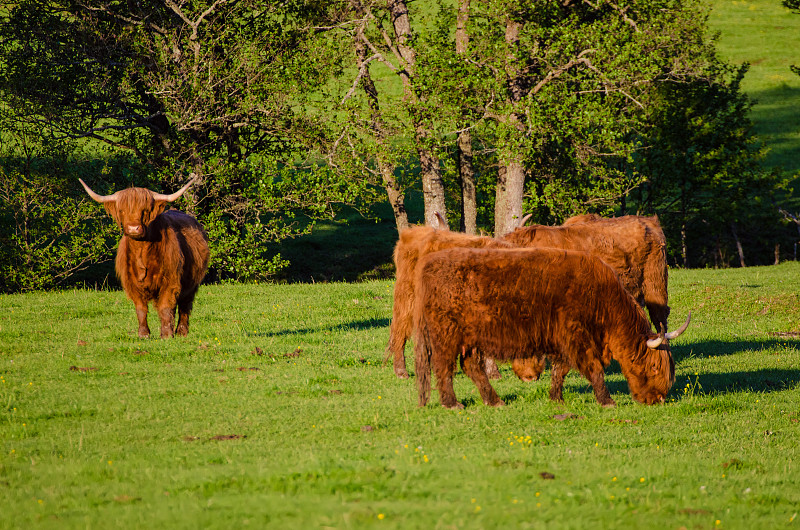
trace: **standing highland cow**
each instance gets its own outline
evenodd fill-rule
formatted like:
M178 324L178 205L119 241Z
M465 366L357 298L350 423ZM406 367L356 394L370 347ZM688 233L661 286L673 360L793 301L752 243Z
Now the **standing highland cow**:
M456 399L452 381L458 359L462 359L464 370L477 386L485 405L496 406L504 405L484 373L484 354L502 361L548 355L553 365L550 398L561 401L564 377L571 367L576 368L591 382L597 401L604 406L614 405L604 381L604 368L613 359L618 361L635 400L649 404L663 401L674 381L674 365L667 339L675 338L687 328L689 319L677 332L654 334L642 309L620 283L614 270L599 259L582 252L553 249L478 249L458 248L432 253L422 258L417 268L414 314L415 361L420 407L429 400L431 364L436 374L441 403L448 408L464 408Z
M147 322L148 302L153 301L161 322L160 338L172 337L174 333L183 336L188 334L188 322L196 293L208 269L209 257L208 239L204 230L194 217L174 210L164 211L166 204L179 198L199 177L195 176L183 188L168 196L142 188L132 187L107 196L98 195L79 179L89 196L103 205L122 230L123 234L118 246L115 267L125 293L134 303L139 324L138 336L144 338L151 336ZM173 333L176 305L179 313L179 321Z

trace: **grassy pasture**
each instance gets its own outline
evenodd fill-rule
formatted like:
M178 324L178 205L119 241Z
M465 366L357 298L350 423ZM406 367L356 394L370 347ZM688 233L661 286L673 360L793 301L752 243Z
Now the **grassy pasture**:
M548 379L527 384L517 380L506 366L496 388L508 405L500 410L484 407L472 383L462 374L456 377L456 394L468 407L457 413L434 404L418 409L414 381L397 380L383 359L391 313L392 282L276 285L217 285L200 289L189 337L166 340L136 338L134 309L121 292L82 290L2 296L0 304L0 528L206 528L228 527L317 528L586 528L768 528L796 526L800 502L800 263L785 263L778 266L746 269L671 271L671 301L674 322L693 310L693 326L673 345L677 377L667 405L648 407L633 403L617 365L609 366L607 380L618 407L607 411L596 405L588 383L574 373L567 377L564 405L547 401Z
M793 172L800 171L800 160L797 155L800 145L800 77L789 70L791 64L800 65L800 16L783 7L780 0L712 0L709 21L711 29L719 32L718 49L721 56L735 64L750 63L750 69L743 82L743 90L756 101L752 114L755 132L769 148L765 165L769 167L781 166Z

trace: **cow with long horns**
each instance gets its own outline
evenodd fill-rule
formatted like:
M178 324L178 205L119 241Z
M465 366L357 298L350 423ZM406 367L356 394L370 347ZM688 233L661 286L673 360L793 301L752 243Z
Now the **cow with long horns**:
M591 382L597 401L604 406L615 405L604 382L604 368L613 359L618 361L635 400L648 404L662 402L674 382L674 365L668 341L680 335L688 327L689 320L675 332L654 334L642 309L620 282L614 270L600 259L583 252L553 249L496 249L454 248L429 254L421 258L416 270L414 314L415 365L420 407L429 400L431 364L436 376L441 404L448 408L463 408L456 398L453 388L453 377L459 358L466 373L477 386L485 404L492 406L504 405L485 375L484 355L500 360L523 359L547 355L552 365L550 399L561 400L564 376L574 367Z
M166 204L179 198L199 178L193 174L193 178L179 190L169 195L157 193L145 188L132 187L106 196L95 193L83 181L78 179L90 197L103 205L122 230L115 263L116 272L126 294L134 303L138 321L138 337L145 338L151 336L147 321L148 305L152 300L161 322L160 338L171 337L175 334L185 336L188 332L188 323L195 296L207 271L210 256L206 232L193 216L174 210L165 210ZM174 328L176 306L179 314L177 327Z

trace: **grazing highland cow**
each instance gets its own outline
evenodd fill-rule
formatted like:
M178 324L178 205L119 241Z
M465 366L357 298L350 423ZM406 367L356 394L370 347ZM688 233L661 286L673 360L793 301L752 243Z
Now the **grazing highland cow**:
M600 258L612 267L618 274L623 285L639 304L647 308L656 331L662 327L666 330L670 309L668 305L668 269L666 259L666 240L656 215L651 217L631 215L613 218L605 218L595 214L586 214L569 218L560 226L535 225L519 228L505 236L503 240L511 243L516 247L548 247L583 251ZM523 381L537 379L545 366L539 360L532 358L515 362L515 372Z
M416 296L414 311L415 362L420 407L429 400L431 363L436 374L441 403L448 408L463 408L454 395L452 379L460 356L465 371L478 388L485 404L493 406L503 405L484 373L483 353L500 361L547 355L552 363L551 399L562 400L563 377L574 366L592 383L596 400L605 407L615 405L604 382L604 368L613 359L618 360L634 399L647 404L663 401L674 381L674 365L667 339L675 338L687 328L689 319L677 332L654 334L642 309L620 283L615 272L601 260L582 252L553 249L481 249L458 248L432 253L420 259L415 278Z
M209 260L208 238L204 230L194 217L174 210L164 211L166 204L179 198L196 180L196 175L189 183L171 195L156 193L144 188L131 187L108 196L98 195L79 179L89 196L103 205L122 230L123 234L118 247L115 266L116 272L127 295L134 303L139 324L138 335L143 338L151 336L147 322L148 302L153 301L161 322L160 338L172 337L176 306L180 318L174 333L183 336L188 334L188 321L196 293L207 271Z

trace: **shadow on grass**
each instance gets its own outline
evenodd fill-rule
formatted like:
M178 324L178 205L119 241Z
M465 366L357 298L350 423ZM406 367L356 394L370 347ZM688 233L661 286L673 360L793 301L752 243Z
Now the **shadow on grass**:
M391 318L384 318L380 319L374 319L351 322L324 328L283 329L278 331L262 332L256 332L244 331L245 335L249 337L277 337L289 335L304 334L311 334L323 332L361 331L370 329L388 327L391 322Z
M734 341L710 340L684 344L672 347L673 357L676 363L692 358L702 358L731 355L747 351L758 351L786 347L800 350L800 339L793 337L776 337L762 340L738 340Z
M751 112L751 117L755 124L756 133L765 140L769 149L767 156L767 162L769 166L780 165L786 169L792 171L799 169L796 155L798 147L798 141L796 136L800 130L800 108L797 104L800 100L800 88L785 83L780 86L750 93L751 97L757 101Z

